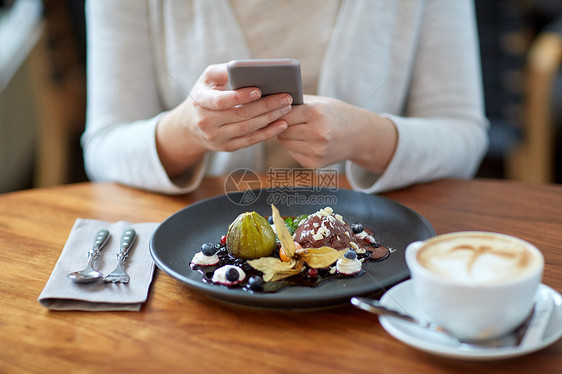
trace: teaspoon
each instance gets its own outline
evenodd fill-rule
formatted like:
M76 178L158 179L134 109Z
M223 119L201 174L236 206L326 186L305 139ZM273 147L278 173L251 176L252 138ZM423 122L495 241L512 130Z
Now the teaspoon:
M374 314L391 316L414 324L422 328L441 333L447 336L458 346L466 348L476 347L485 348L499 348L509 346L518 346L527 329L530 320L534 313L533 309L530 314L524 322L511 333L501 337L482 340L462 340L458 338L452 333L443 327L432 322L420 320L410 315L386 307L377 300L359 297L353 297L350 302L358 308Z
M108 241L110 235L108 230L102 230L97 233L93 243L93 247L88 252L88 261L86 266L83 270L69 273L67 277L77 283L89 283L93 282L102 277L103 274L95 269L94 264L95 259L99 256L100 252Z

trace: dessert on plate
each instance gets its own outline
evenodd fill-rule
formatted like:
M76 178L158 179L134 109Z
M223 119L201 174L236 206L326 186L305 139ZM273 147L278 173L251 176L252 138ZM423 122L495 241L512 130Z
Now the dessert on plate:
M367 261L380 261L386 259L390 253L389 249L377 243L371 230L364 228L361 223L348 224L343 217L327 207L311 214L294 217L282 217L276 207L272 204L272 215L267 219L255 212L246 212L239 215L230 225L226 234L221 237L218 243L203 243L201 250L194 255L190 264L192 269L201 273L204 282L232 288L240 288L252 292L274 292L288 286L302 286L313 287L331 279L346 278L361 276L364 272L363 263Z

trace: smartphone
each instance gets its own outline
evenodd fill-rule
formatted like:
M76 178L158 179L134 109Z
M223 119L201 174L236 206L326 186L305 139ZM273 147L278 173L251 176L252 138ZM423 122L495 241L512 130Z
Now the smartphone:
M301 71L299 61L295 59L248 59L246 60L236 60L230 61L227 65L228 76L230 85L232 89L236 89L244 87L258 87L261 91L263 96L279 93L289 93L293 99L293 105L303 104L303 97Z

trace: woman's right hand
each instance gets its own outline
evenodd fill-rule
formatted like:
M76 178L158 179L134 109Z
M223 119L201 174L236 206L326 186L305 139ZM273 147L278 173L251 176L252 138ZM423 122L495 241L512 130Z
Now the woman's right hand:
M291 110L292 97L287 94L277 94L261 98L261 92L255 87L242 88L234 91L228 90L228 76L225 64L208 66L193 87L187 98L178 106L164 115L157 127L156 134L157 149L161 161L170 178L178 175L194 164L208 151L235 151L261 142L277 135L287 129L287 122L279 119Z

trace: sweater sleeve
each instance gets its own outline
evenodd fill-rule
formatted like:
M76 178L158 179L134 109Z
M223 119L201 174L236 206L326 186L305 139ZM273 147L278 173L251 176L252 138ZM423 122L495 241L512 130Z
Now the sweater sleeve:
M110 0L87 1L86 8L88 39L88 86L87 121L86 130L82 137L86 172L89 178L94 181L114 181L140 188L165 193L179 193L192 191L197 188L203 175L206 159L191 170L180 182L170 180L161 164L156 147L156 127L165 109L161 103L152 55L148 19L147 2L135 0L118 1Z
M403 114L382 114L394 122L398 132L398 144L393 158L385 171L378 176L349 161L346 162L346 174L351 185L354 189L369 193L375 193L403 187L416 183L448 177L470 178L475 174L488 145L487 129L488 123L484 116L482 85L474 10L470 1L429 0L423 16L414 63L407 102Z

